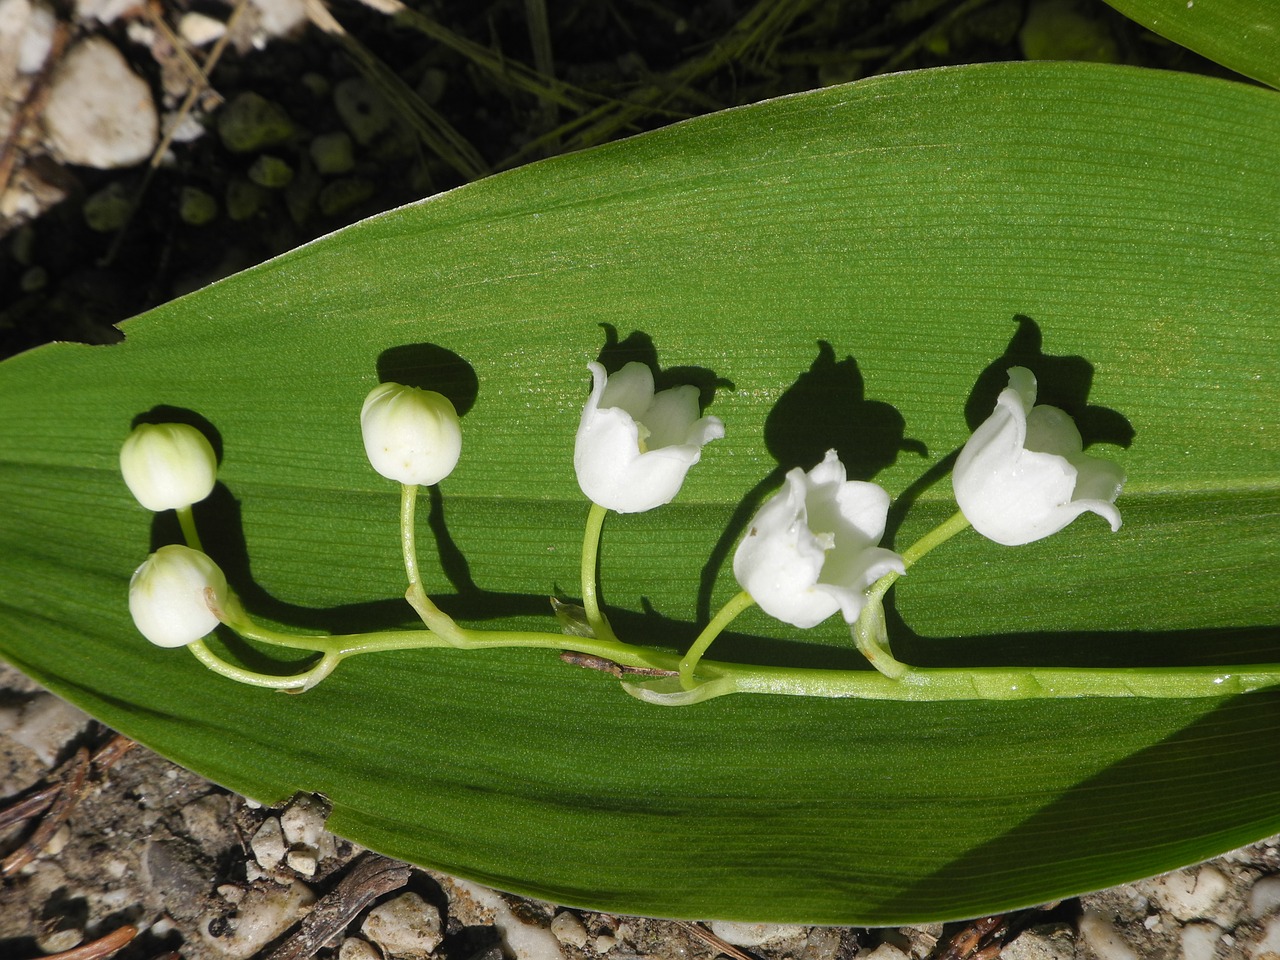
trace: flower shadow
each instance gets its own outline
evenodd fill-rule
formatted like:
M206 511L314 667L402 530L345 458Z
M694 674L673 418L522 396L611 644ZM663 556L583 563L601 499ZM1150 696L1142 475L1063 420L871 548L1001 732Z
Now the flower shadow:
M605 331L606 341L597 358L611 376L628 363L641 362L653 371L655 392L683 385L693 385L699 390L699 408L704 411L711 402L717 389L734 390L734 384L706 368L695 366L676 366L663 369L659 366L657 350L650 336L640 331L634 331L620 341L617 330L612 324L602 323L601 328Z

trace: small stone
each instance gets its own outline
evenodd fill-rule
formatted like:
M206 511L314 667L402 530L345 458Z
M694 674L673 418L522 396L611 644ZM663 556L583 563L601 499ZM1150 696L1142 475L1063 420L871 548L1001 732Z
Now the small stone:
M37 265L27 268L22 274L20 280L20 287L23 293L33 293L44 289L48 284L48 271L42 266Z
M313 848L317 846L323 833L327 811L322 801L310 794L298 794L286 807L279 816L284 838L291 847L304 846Z
M581 920L574 914L568 911L561 911L551 920L550 929L559 941L579 948L584 948L587 942L587 930Z
M442 941L441 924L439 911L415 893L406 892L380 905L369 912L361 926L361 932L391 957L403 960L425 960Z
M55 857L65 849L72 836L71 827L66 823L62 823L46 843L41 852L41 857Z
M352 140L346 132L338 131L317 136L311 141L309 152L316 169L321 175L337 175L350 172L355 167Z
M1046 924L1027 929L1005 945L1000 955L1001 960L1072 960L1076 955L1073 930L1065 924Z
M95 232L106 233L118 230L128 222L132 206L132 200L124 183L115 181L88 197L82 208L82 213L89 228Z
M312 96L319 98L327 96L331 90L331 85L328 77L321 73L309 70L300 77L302 84Z
M228 150L237 153L248 153L264 149L288 140L294 134L294 125L283 108L254 92L248 91L239 94L223 106L217 117L217 128L223 144Z
M258 864L267 870L273 870L283 861L287 852L287 848L280 821L273 817L264 821L250 840L250 847Z
M367 81L358 76L341 81L334 89L334 106L344 124L357 143L367 145L390 128L395 118L392 109L383 96Z
M268 199L266 191L261 187L247 180L236 178L228 183L225 202L228 217L233 221L240 222L250 219L262 210Z
M56 25L56 19L51 9L41 3L28 0L0 0L0 37L17 39L17 71L21 74L28 75L36 73L43 67L51 49ZM6 59L11 55L7 49L1 59Z
M131 166L149 158L158 142L159 120L150 88L130 67L115 46L96 35L80 42L64 57L55 74L44 112L44 122L51 144L68 163L103 169Z
M299 880L286 887L270 881L264 881L253 885L246 891L232 919L217 915L201 923L200 927L209 945L231 960L247 960L286 931L304 915L315 899L309 888Z
M382 960L376 949L365 940L355 937L348 937L343 941L338 953L338 960Z
M286 187L293 178L294 170L281 158L264 154L256 159L248 171L248 176L251 181L266 188L275 189Z
M1250 960L1273 960L1280 955L1280 917L1276 917L1268 922L1264 928L1261 937L1253 943L1248 945L1247 949Z
M595 939L593 945L596 952L603 955L611 951L617 946L619 941L616 937L606 934L602 934Z
M496 928L506 955L517 960L564 960L564 951L556 937L545 927L529 922L516 914L501 895L486 887L454 877L433 873L433 877L445 891L449 899L451 921L455 919L465 925L488 925ZM624 923L619 925L619 936L623 936Z
M161 833L153 836L147 841L141 858L142 876L145 885L165 903L174 917L183 920L193 918L201 912L209 892L210 863L194 844L185 839Z
M301 846L289 850L285 859L286 864L298 874L307 877L313 877L316 871L318 860L315 848Z
M195 187L186 186L180 191L179 200L179 215L184 222L193 226L203 226L215 220L218 214L218 205L216 199L205 191Z
M1113 923L1102 914L1089 910L1079 920L1079 932L1081 940L1093 951L1100 960L1138 960L1137 954L1126 943Z
M197 12L187 12L181 17L178 25L179 33L187 42L196 47L202 47L214 42L226 33L226 25L222 21Z
M865 955L865 960L910 960L907 954L898 947L888 943L882 943L869 953ZM863 955L859 954L861 960Z
M1249 916L1254 919L1261 919L1280 908L1280 875L1270 875L1259 878L1251 887L1248 897L1248 904Z
M191 143L203 137L207 131L205 126L194 113L182 113L178 111L174 111L165 114L162 118L162 128L173 143Z
M709 925L712 932L721 939L736 946L752 948L805 938L808 932L804 926L722 921L711 921Z
M40 950L47 954L59 953L74 948L82 942L84 935L83 930L72 928L64 928L55 930L46 934L40 934L35 937L35 941Z
M343 213L373 196L374 186L370 181L360 178L341 178L328 184L321 190L317 201L320 212L325 216L332 216Z
M1182 960L1214 960L1217 946L1224 931L1213 923L1198 923L1184 927L1181 934L1181 952Z
M1214 866L1203 866L1197 869L1180 870L1137 884L1140 890L1161 905L1164 911L1181 921L1186 921L1211 917L1214 909L1229 891L1229 884L1224 874Z
M231 805L228 796L222 793L208 793L184 805L180 811L186 833L206 855L217 858L237 843L230 824Z
M282 38L301 28L307 19L305 0L251 0L251 6L256 9L258 26L267 39Z

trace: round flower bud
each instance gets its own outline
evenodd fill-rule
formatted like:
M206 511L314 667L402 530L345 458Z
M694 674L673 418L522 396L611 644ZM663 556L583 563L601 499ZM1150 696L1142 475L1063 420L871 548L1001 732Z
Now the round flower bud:
M401 483L425 486L437 483L451 473L459 458L461 450L461 433L459 419L452 402L440 393L389 382L380 384L369 393L362 406L361 423L364 446L371 465L382 476Z
M129 596L130 613L139 631L152 643L162 647L181 647L202 638L212 632L219 621L210 606L206 591L212 589L214 602L220 607L225 603L229 589L223 572L206 554L182 545L167 545L154 552L134 573L130 583Z
M208 497L216 481L217 461L213 448L204 434L190 425L177 423L139 425L128 437L121 448L120 465L125 482L135 497L143 506L152 511L185 508Z

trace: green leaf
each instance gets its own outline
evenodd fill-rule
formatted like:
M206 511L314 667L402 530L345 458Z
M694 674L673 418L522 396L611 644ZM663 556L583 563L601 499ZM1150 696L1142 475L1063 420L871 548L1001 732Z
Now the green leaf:
M1274 87L1280 87L1280 11L1273 0L1107 0L1108 4L1152 31L1232 70Z
M632 348L647 334L663 367L701 367L720 378L710 409L728 424L671 506L606 524L601 574L614 625L626 639L677 649L691 641L708 608L736 592L726 555L753 505L787 468L835 444L861 474L914 501L895 535L900 549L954 510L941 461L983 416L1010 362L1026 362L1129 474L1119 534L1089 515L1049 540L1010 550L965 533L928 557L896 588L888 623L898 654L915 663L1160 664L1280 661L1275 587L1280 569L1277 430L1280 98L1266 91L1201 77L1075 64L1008 64L908 73L763 103L511 172L366 221L129 322L119 346L48 345L0 365L0 653L121 731L228 787L270 803L303 789L330 797L333 829L393 855L559 902L641 914L828 923L889 923L980 914L1105 886L1200 859L1280 830L1280 693L1197 701L1085 700L912 704L735 695L677 710L638 703L605 674L572 668L545 651L387 653L348 661L314 691L295 697L240 687L210 674L185 652L151 648L133 630L124 604L128 577L150 548L179 538L171 515L154 519L131 501L116 471L118 448L134 419L163 404L203 417L221 444L220 489L196 510L208 547L254 614L278 623L331 631L409 626L397 542L397 491L367 468L356 415L377 374L433 373L465 402L463 459L420 529L429 590L468 623L555 630L547 597L575 598L583 503L571 469L573 434L606 323ZM857 663L845 627L833 622L802 636L751 610L715 645L714 656L811 665Z

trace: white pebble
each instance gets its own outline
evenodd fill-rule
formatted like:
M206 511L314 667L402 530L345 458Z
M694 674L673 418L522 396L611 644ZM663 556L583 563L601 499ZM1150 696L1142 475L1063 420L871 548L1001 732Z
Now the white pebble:
M6 63L11 70L13 62L10 58L17 54L16 67L21 74L33 74L41 69L51 48L56 20L51 10L42 4L24 0L0 0L0 63Z
M1227 879L1221 871L1211 866L1203 866L1198 869L1176 871L1144 882L1138 885L1144 892L1161 905L1164 911L1183 921L1205 918L1211 916L1213 909L1228 893L1229 887Z
M51 767L66 744L80 734L91 719L84 712L51 694L42 691L24 704L0 708L0 733L32 751L42 764Z
M343 941L338 953L338 960L381 960L379 953L369 942L356 937L348 937Z
M267 39L284 37L302 26L307 18L305 0L251 0L251 6L255 8L258 15L258 26ZM263 45L256 42L257 47Z
M317 866L317 856L315 848L303 846L292 849L287 853L285 861L288 866L300 875L308 877L314 876Z
M608 953L616 947L619 941L616 937L606 934L602 934L596 938L593 944L594 948L597 953L602 955Z
M462 923L488 922L496 928L503 943L514 960L564 960L564 953L559 942L549 930L525 922L518 918L499 894L489 888L460 879L437 874L433 874L449 896L453 915L462 914Z
M1261 938L1248 946L1248 955L1251 960L1271 960L1280 955L1280 916L1269 921L1265 927Z
M1182 960L1214 960L1217 945L1223 933L1222 929L1214 924L1206 923L1199 923L1185 926L1181 935L1181 950Z
M137 7L137 0L75 0L75 20L79 22L95 19L104 24L108 24L113 22L126 12Z
M1249 916L1254 919L1261 919L1280 908L1280 875L1272 875L1259 878L1251 887L1248 900Z
M208 932L208 922L202 922L200 926L209 944L232 960L247 960L287 930L305 914L315 898L309 888L298 880L287 887L268 881L250 886L238 907L234 920L234 928L228 935L216 937Z
M275 869L284 859L287 849L280 822L274 818L268 818L262 824L250 840L250 846L259 865L267 870Z
M361 932L391 957L407 960L425 960L442 941L441 922L438 910L415 893L406 892L380 905L369 912L361 926Z
M159 120L150 88L129 66L114 45L100 37L91 37L76 45L63 60L55 74L44 113L44 122L51 144L68 163L104 169L132 166L145 160L152 154L158 139Z
M865 956L865 960L909 960L908 955L898 947L892 944L886 943L882 943L871 952ZM859 954L860 959L863 955Z
M552 932L560 942L580 948L586 947L587 939L587 931L581 920L574 914L568 911L562 911L553 918L550 927Z
M284 837L290 846L316 847L324 830L324 825L326 814L323 804L312 795L300 794L291 801L280 816L280 823Z
M1079 933L1084 943L1090 947L1100 960L1138 960L1136 953L1127 945L1112 922L1101 914L1087 910L1079 922Z
M733 945L747 948L758 947L807 936L807 928L796 925L734 922L712 920L709 924L711 931L719 938Z
M179 21L179 33L186 41L196 47L202 47L215 41L225 34L226 26L222 21L197 12L186 12Z

